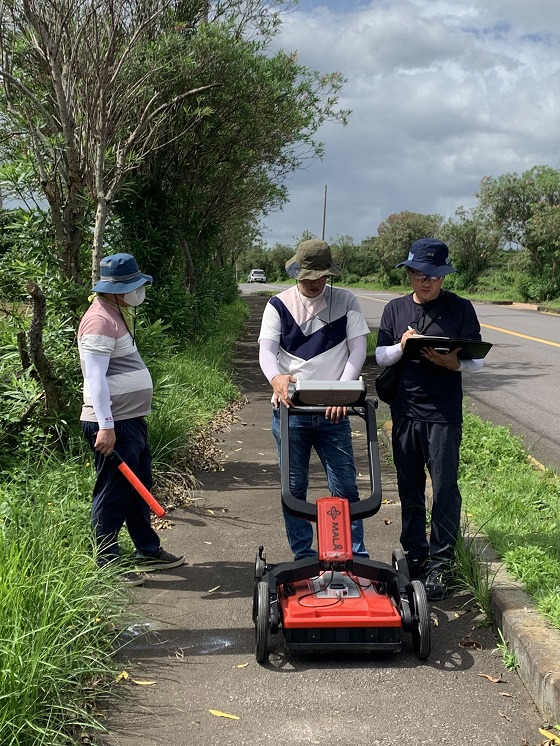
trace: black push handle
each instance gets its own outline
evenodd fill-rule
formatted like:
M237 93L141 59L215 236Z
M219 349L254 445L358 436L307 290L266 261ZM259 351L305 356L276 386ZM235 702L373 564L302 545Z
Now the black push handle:
M350 504L350 518L355 520L372 516L380 509L382 497L381 472L375 410L378 403L373 399L366 399L364 406L349 407L347 411L348 415L356 415L364 417L366 424L366 433L370 482L370 497ZM295 498L290 490L289 469L289 418L294 416L311 415L325 415L327 407L321 406L296 406L288 408L280 404L280 437L281 441L280 452L281 497L283 506L290 515L314 522L317 520L317 508L315 502L308 502Z

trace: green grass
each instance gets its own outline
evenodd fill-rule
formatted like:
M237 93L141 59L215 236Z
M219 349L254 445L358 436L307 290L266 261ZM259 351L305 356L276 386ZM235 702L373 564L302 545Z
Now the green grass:
M64 451L49 449L39 431L31 431L19 440L19 450L6 456L0 478L0 744L4 746L68 746L82 742L83 734L104 729L99 709L105 698L119 695L114 683L118 667L114 654L119 644L119 631L130 623L132 617L127 597L117 588L118 567L97 568L90 534L89 519L94 473L89 452L77 434L65 439ZM162 469L187 452L198 428L211 421L218 411L240 395L231 378L231 357L249 309L241 301L221 310L208 338L179 351L154 324L147 332L153 336L152 353L157 350L155 410L149 419L149 431L155 456L154 471Z
M103 729L95 714L94 706L107 692L107 683L113 678L116 665L113 660L116 630L122 618L124 599L114 586L114 571L107 570L103 573L97 568L87 533L75 529L86 524L78 515L76 490L90 485L83 475L83 466L75 461L62 463L46 458L41 466L29 462L17 481L5 481L0 492L0 659L0 732L2 746L60 746L76 742L75 737L84 729Z
M492 545L501 557L508 571L522 582L529 594L534 597L537 607L555 627L560 628L560 543L558 539L560 524L560 479L555 472L537 469L529 463L520 439L512 435L509 429L484 422L470 413L466 413L461 454L460 483L465 510L488 537Z
M206 339L175 353L163 364L162 375L156 386L153 412L149 419L149 437L154 456L154 470L170 466L174 460L182 459L196 431L208 423L215 413L241 395L231 378L231 359L236 339L240 337L248 311L247 306L240 301L223 309L215 320L213 333Z

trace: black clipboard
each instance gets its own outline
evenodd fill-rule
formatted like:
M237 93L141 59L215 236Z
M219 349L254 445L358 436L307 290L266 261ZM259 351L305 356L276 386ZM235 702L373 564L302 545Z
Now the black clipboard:
M467 339L424 335L415 335L408 338L405 345L403 353L403 358L411 360L416 360L421 358L420 350L425 347L433 347L439 352L448 352L458 347L462 348L458 354L459 359L482 359L487 355L493 344L487 342Z

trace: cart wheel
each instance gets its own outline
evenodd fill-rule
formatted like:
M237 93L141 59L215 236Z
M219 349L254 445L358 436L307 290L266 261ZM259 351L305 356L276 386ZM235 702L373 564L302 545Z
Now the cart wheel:
M257 588L256 614L255 631L256 644L255 653L257 662L262 663L268 658L269 611L270 601L270 596L268 583L264 581L259 581Z
M407 583L410 579L410 575L407 561L406 556L404 552L401 548L394 548L392 555L392 566L399 574L403 575Z
M260 546L255 559L255 578L262 578L265 573L266 569L266 553L263 547Z
M253 587L252 619L253 623L256 623L257 607L257 588L259 583L266 571L266 553L261 545L257 552L255 560L254 580Z
M428 603L424 586L419 580L413 580L411 584L413 607L412 632L413 649L416 655L420 660L424 660L429 657L431 646L431 633Z

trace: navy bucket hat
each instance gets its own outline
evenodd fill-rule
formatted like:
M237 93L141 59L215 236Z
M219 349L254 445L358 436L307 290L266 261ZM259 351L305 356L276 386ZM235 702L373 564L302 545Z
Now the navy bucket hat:
M447 245L439 240L431 238L423 238L414 242L411 247L407 259L396 265L397 268L405 266L429 276L440 277L453 273L455 270L449 263L449 251Z
M92 291L102 293L120 294L132 291L147 283L153 284L153 277L141 273L135 259L131 254L122 253L105 257L101 260L100 267L100 280L93 286Z

